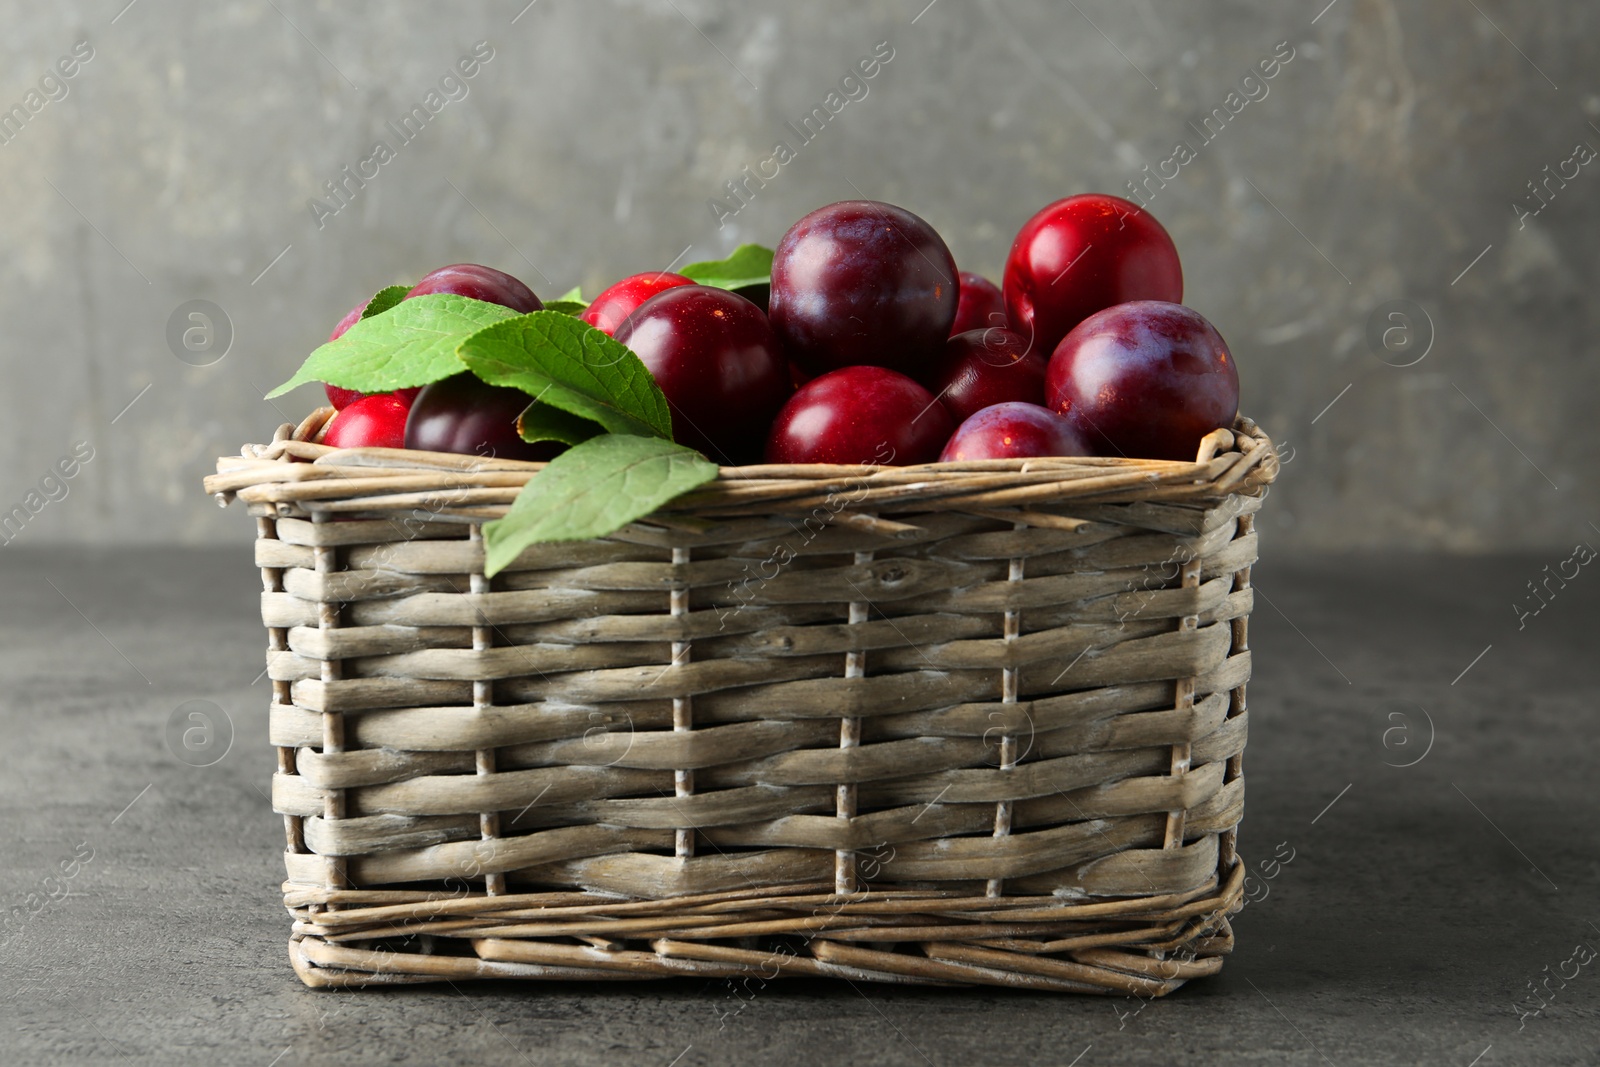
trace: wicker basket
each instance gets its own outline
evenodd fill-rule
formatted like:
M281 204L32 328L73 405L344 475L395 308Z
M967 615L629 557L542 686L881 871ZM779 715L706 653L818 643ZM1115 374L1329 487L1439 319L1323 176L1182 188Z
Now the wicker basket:
M335 450L314 442L330 408L219 464L206 489L256 515L273 695L274 807L285 816L292 966L311 987L497 978L576 979L817 976L918 984L984 984L1071 992L1160 995L1221 967L1245 875L1234 846L1242 810L1253 516L1279 464L1271 442L1249 419L1207 437L1195 462L1059 458L903 467L739 467L647 520L595 541L535 545L495 579L484 578L480 523L500 515L539 464L382 449Z

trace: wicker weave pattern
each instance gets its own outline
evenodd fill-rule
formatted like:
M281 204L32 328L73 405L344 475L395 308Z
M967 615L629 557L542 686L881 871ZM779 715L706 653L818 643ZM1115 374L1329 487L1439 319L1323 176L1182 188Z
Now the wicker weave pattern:
M272 798L287 827L285 900L295 918L291 958L312 986L474 978L616 978L795 974L1159 995L1220 966L1243 885L1233 839L1242 811L1253 517L1278 466L1270 441L1248 420L1208 438L1197 461L1027 460L909 468L738 467L670 511L596 541L534 546L493 580L484 578L479 523L500 514L539 465L377 449L336 451L315 443L325 412L220 465L207 487L225 502L237 494L257 517L277 769Z

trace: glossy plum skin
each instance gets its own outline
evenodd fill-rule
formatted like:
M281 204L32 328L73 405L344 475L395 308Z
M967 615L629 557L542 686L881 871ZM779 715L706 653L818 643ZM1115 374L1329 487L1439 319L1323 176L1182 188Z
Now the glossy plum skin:
M1151 214L1128 200L1101 194L1083 194L1054 202L1035 214L1019 231L1008 257L1003 278L1003 290L1009 327L1030 339L1041 353L1051 353L1069 330L1094 313L1117 304L1137 300L1182 301L1182 268L1172 239Z
M804 385L784 406L774 421L765 449L768 463L809 463L903 465L933 462L955 424L933 395L910 378L886 368L862 365L831 371Z
M609 335L613 335L624 319L648 299L669 288L695 284L692 279L670 272L651 272L633 275L618 281L599 294L579 317L585 322Z
M1046 381L1047 406L1067 418L1100 455L1193 461L1201 439L1216 427L1232 427L1238 410L1239 384L1236 366L1223 338L1201 315L1182 305L1156 301L1138 301L1114 306L1089 317L1062 340L1049 362Z
M407 293L404 299L435 293L450 293L504 306L523 314L543 309L542 303L532 290L517 278L493 268L476 264L455 264L432 271Z
M1026 339L1008 330L996 328L978 329L952 336L946 343L944 352L922 380L958 423L982 409L999 403L1015 401L1038 405L1043 403L1047 361L1040 353L1031 350Z
M962 271L958 274L959 286L957 312L949 333L953 336L973 330L994 327L1005 327L1007 323L1004 298L1000 287L988 279L975 273Z
M912 374L937 355L955 317L958 300L957 271L948 247L928 223L906 210L876 201L843 201L813 211L794 224L778 244L772 269L769 316L790 357L813 373L855 365L879 365Z
M372 447L404 448L406 426L411 406L409 402L390 394L378 394L357 399L344 408L331 420L322 436L322 443L337 448Z
M516 428L517 417L531 404L532 398L521 390L488 385L470 374L463 373L424 386L412 405L405 429L404 448L515 460L548 460L562 449L552 442L529 443L522 440Z
M733 465L758 459L767 426L793 390L782 348L766 318L754 304L730 291L693 284L669 288L641 304L618 328L614 337L640 357L668 399L675 440L701 451L717 463Z
M1093 454L1085 441L1068 420L1039 405L1023 402L1004 402L984 408L964 420L948 440L939 457L940 462L1058 456L1085 456Z

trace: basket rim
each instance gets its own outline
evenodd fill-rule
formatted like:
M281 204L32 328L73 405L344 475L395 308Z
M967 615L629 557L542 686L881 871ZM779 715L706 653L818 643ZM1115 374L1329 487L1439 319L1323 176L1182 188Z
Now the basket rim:
M1281 462L1271 438L1252 420L1240 415L1233 427L1214 430L1202 439L1194 461L1093 457L1052 457L931 463L905 466L797 464L721 467L717 479L675 500L660 513L724 519L778 513L803 514L819 507L860 520L886 513L935 510L990 511L1066 503L1197 502L1238 494L1259 495L1275 480ZM407 513L426 509L441 518L480 520L501 517L524 484L548 464L393 448L335 448L316 441L335 411L323 406L297 425L280 424L270 444L245 444L239 456L218 458L217 473L205 477L204 486L224 507L238 497L249 504L270 505L281 515L362 512Z

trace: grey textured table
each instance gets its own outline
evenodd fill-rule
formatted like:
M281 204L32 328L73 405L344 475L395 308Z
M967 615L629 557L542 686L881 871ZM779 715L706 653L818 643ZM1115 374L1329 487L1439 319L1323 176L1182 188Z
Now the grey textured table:
M1536 1065L1600 1063L1600 964L1573 950L1582 941L1600 948L1600 803L1595 797L1600 579L1583 572L1520 626L1512 604L1567 557L1276 559L1268 545L1251 641L1256 653L1242 851L1257 872L1252 901L1235 922L1239 946L1222 973L1154 1003L974 990L929 991L807 982L770 986L745 1003L723 982L579 986L505 984L332 994L304 990L286 962L287 917L278 900L283 830L265 795L275 759L266 743L266 683L253 684L264 646L248 552L0 553L0 717L7 745L0 782L0 993L0 1063L296 1064L435 1063L654 1065L821 1063L905 1064L1178 1063ZM204 727L188 711L220 707L210 749L182 763L172 732Z

